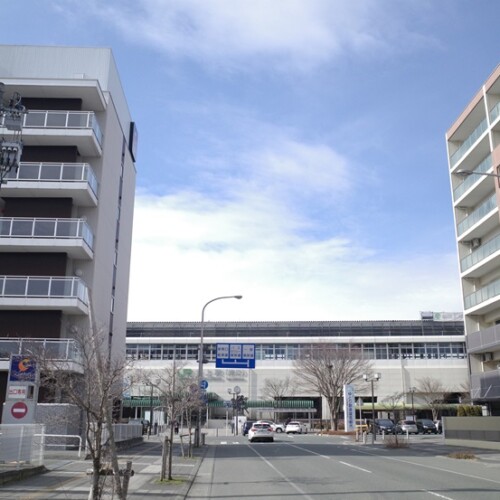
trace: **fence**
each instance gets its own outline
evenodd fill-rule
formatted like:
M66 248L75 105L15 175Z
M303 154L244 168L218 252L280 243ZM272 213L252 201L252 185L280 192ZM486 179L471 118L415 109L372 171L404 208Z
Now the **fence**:
M26 466L30 467L43 465L44 453L43 438L39 436L44 434L45 425L41 424L20 425L12 424L2 424L0 427L0 468L5 469L19 469Z

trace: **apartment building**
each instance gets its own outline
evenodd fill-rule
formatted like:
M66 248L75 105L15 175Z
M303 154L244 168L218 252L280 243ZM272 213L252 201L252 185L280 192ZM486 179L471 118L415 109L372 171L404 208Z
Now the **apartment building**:
M402 394L406 410L410 412L412 403L417 411L424 408L423 395L419 388L423 379L429 377L440 382L447 392L450 404L456 404L468 378L462 314L421 313L421 320L284 322L209 322L204 324L204 363L203 376L211 399L209 407L223 407L237 386L249 401L251 415L264 416L262 402L266 379L281 381L298 376L294 371L294 360L314 348L350 350L370 361L372 371L382 376L374 385L374 403L377 411L387 411L383 401L397 394ZM197 376L201 324L197 322L172 323L168 322L129 322L127 329L127 358L132 361L134 371L160 370L173 364ZM326 418L328 405L325 398L296 386L293 391L288 390L280 412L301 413L304 418L309 416ZM249 344L255 347L255 369L225 367L217 367L217 344ZM123 403L127 417L149 417L149 408L159 404L149 386L135 385ZM372 397L369 386L361 377L356 384L356 398L363 401L361 410L371 413Z
M89 331L91 316L103 336L110 356L124 357L134 197L136 173L135 166L137 131L131 117L111 50L107 48L90 48L15 46L2 45L0 49L0 78L6 94L18 92L28 112L23 118L22 139L24 145L19 168L8 173L5 184L0 186L1 215L0 220L0 407L10 396L6 393L10 354L24 354L26 345L42 343L58 356L67 359L78 355L78 348L72 339L76 331ZM0 136L9 132L0 120ZM42 387L37 401L44 402L46 397Z
M446 138L454 215L464 309L465 330L470 372L471 394L474 403L486 405L491 415L500 415L500 214L499 210L500 194L500 66L498 66L465 108L446 134Z

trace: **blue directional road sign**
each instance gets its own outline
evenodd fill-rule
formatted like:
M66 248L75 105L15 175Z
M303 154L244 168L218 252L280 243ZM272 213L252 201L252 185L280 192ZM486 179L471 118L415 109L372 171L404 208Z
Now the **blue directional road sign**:
M206 380L201 380L200 383L200 389L205 390L208 388L208 381Z
M216 368L246 368L251 369L255 368L255 344L218 343L216 346Z

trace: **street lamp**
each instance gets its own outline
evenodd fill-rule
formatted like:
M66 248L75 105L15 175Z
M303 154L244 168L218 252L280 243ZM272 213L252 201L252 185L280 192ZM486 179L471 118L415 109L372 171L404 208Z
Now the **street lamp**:
M198 358L198 389L201 389L200 385L203 379L204 344L203 346L204 338L204 316L206 307L213 302L218 300L229 299L241 299L243 295L233 295L229 296L225 296L217 297L209 301L203 306L202 311L201 319L200 336L200 340ZM197 426L195 436L195 447L200 447L201 425L201 421L202 409L200 403Z
M493 177L500 178L500 174L497 174L489 172L479 172L471 170L463 169L459 169L454 173L462 177L467 177L471 175L476 175L489 176Z
M370 381L371 383L371 389L372 411L372 443L373 445L376 439L375 420L375 416L374 393L374 383L375 381L379 381L381 377L381 373L375 373L370 375L366 374L363 375L363 379L366 381Z
M415 388L417 387L410 387L409 390L411 394L411 398L412 412L413 420L415 421L414 401L414 394L417 389Z

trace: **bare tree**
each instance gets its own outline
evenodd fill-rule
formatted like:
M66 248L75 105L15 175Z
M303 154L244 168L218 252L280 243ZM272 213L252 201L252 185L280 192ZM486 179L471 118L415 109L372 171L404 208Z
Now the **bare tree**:
M418 378L417 391L419 397L432 412L433 420L438 420L439 412L441 410L449 392L442 384L440 380L430 377L425 377L419 380Z
M119 399L123 391L123 383L126 366L125 361L108 357L107 336L93 328L88 331L78 331L73 336L79 347L78 358L67 361L55 360L52 352L40 351L32 353L40 366L40 383L58 402L73 404L83 413L83 423L87 449L92 461L92 484L89 499L97 500L102 497L106 482L113 481L113 488L119 500L126 500L129 475L120 474L113 427L113 406L115 401ZM108 474L108 458L112 474Z
M166 417L167 429L163 439L162 464L160 477L161 481L173 479L172 474L173 442L175 425L184 418L187 424L189 437L188 454L192 456L191 428L192 424L192 412L200 407L200 393L196 378L183 372L183 365L174 365L158 370L149 370L142 373L141 382L152 387L160 401Z
M301 357L294 361L294 372L302 388L312 390L325 397L329 404L331 425L332 429L337 430L343 398L343 385L351 384L361 379L363 374L371 372L372 366L370 361L362 358L361 352L357 349L351 348L340 348L334 344L316 344L310 349L301 352Z
M279 378L268 378L264 379L264 383L261 392L264 399L268 398L274 400L281 400L288 396L293 396L296 391L296 382L291 376L287 376L283 379Z
M380 403L380 406L388 412L389 416L392 412L392 416L396 421L396 413L399 412L402 402L404 402L404 396L405 396L404 392L396 392L384 398Z

